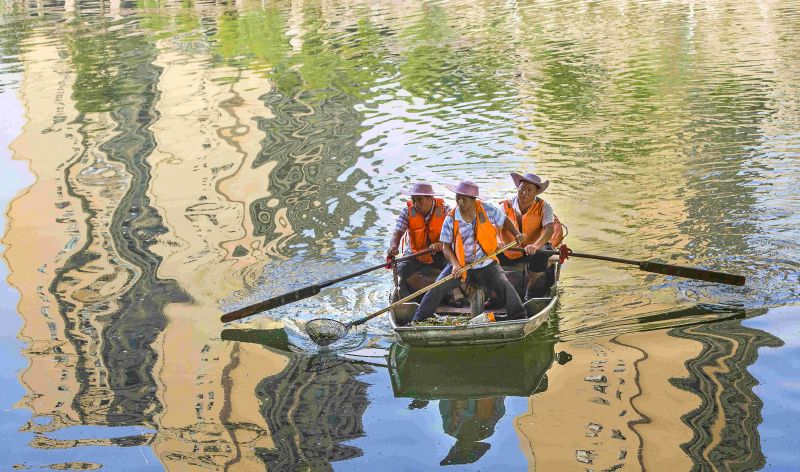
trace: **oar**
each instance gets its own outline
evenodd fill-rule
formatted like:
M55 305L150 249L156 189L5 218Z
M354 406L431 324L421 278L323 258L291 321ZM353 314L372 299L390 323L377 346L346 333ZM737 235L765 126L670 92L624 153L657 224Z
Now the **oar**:
M302 288L234 311L223 315L220 320L223 322L228 322L240 319L265 311L304 299L320 293L321 289L335 284L367 273L387 266L386 261L384 263L358 271L354 273L318 284ZM410 259L430 253L430 249L407 256L393 260L392 264Z
M340 339L353 327L364 323L402 304L412 300L436 287L445 283L453 279L457 274L451 274L401 299L382 309L354 321L344 324L336 320L324 318L318 318L310 320L306 324L306 332L314 343L321 346L326 346ZM499 254L512 247L517 245L517 241L513 241L499 248L494 252L464 266L460 272L467 270Z
M655 273L693 279L738 286L744 285L746 281L744 276L715 271L683 266L661 263L653 261L642 261L582 253L574 252L565 245L562 245L563 250L545 250L540 252L550 255L555 255L593 259L620 263L638 266L640 270Z

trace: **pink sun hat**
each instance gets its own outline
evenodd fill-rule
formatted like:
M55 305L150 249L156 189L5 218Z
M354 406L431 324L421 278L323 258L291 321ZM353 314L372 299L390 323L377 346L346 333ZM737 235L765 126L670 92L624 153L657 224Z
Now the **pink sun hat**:
M414 196L434 196L434 192L433 188L431 184L426 182L418 182L405 192L407 195Z
M449 190L455 193L472 197L477 198L479 197L479 187L473 182L469 180L463 180L454 185L452 184L445 184L445 187Z
M539 188L541 192L545 191L549 185L549 180L542 180L541 177L531 173L527 173L523 175L513 172L509 175L512 177L515 187L519 186L520 181L525 181L535 185Z

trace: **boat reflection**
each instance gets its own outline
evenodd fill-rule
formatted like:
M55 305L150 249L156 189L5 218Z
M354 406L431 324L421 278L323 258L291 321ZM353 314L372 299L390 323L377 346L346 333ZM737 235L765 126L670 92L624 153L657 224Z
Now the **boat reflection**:
M396 397L408 397L421 400L444 399L448 400L475 399L506 395L529 396L547 385L546 372L554 360L553 348L555 341L533 336L520 342L498 345L438 348L413 348L399 344L392 344L389 355L389 369L394 392Z
M533 336L521 341L509 344L455 348L413 348L397 343L392 345L389 355L389 369L394 396L412 398L410 409L425 408L430 400L437 400L444 433L457 439L439 465L469 464L478 461L492 446L486 440L494 435L497 424L506 413L506 400L508 396L527 397L546 390L548 385L546 373L553 362L566 363L571 357L566 353L554 354L554 339L541 336Z
M457 440L440 463L442 465L467 464L477 462L492 446L487 440L494 434L497 423L506 413L505 396L529 396L548 387L546 373L553 361L553 341L543 341L539 339L529 339L519 342L505 345L459 348L412 348L398 344L393 345L390 351L390 374L395 397L413 397L411 408L418 408L430 400L438 400L443 432Z

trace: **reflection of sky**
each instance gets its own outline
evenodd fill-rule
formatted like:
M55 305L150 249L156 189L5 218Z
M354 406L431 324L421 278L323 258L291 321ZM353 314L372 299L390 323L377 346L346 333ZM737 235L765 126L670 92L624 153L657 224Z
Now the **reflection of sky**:
M17 373L27 365L21 354L22 343L16 340L16 334L23 326L15 308L20 295L7 284L8 268L4 260L0 267L0 316L4 322L0 324L0 377L4 386L0 391L0 434L4 439L4 452L24 447L23 441L31 439L31 435L14 434L30 418L30 412L11 408L24 394L24 390L17 380ZM0 110L4 111L0 125L0 206L3 210L4 217L0 220L0 234L4 234L6 229L5 211L12 197L20 190L30 183L30 176L19 161L12 161L8 146L21 129L23 121L23 111L13 91L0 92ZM0 458L0 469L10 470L13 463L4 453ZM5 247L0 245L0 250L4 251Z
M745 326L766 331L782 339L785 344L777 349L763 348L759 350L757 360L748 370L759 381L753 389L764 405L761 411L763 421L758 427L763 452L766 458L766 470L797 470L797 450L798 442L796 429L800 423L800 306L789 306L772 309L764 315L742 322Z
M409 410L410 398L395 398L388 373L385 369L378 369L375 373L363 376L358 379L370 384L368 392L369 404L363 416L364 436L347 444L362 449L365 455L348 461L334 464L335 470L428 470L440 467L440 463L448 454L456 439L446 434L443 429L438 401L430 401L426 408ZM505 397L505 415L498 421L493 435L483 441L492 446L476 463L453 465L454 470L506 471L511 470L526 470L528 466L527 459L520 448L520 441L514 426L515 418L528 411L528 398Z
M0 381L4 387L0 391L0 437L4 438L0 454L0 470L11 470L15 464L23 464L36 468L64 462L87 462L104 464L103 470L126 471L164 470L149 446L124 447L108 446L86 446L77 448L45 450L32 448L27 445L34 439L34 434L19 432L31 418L31 413L26 409L18 409L13 406L26 394L18 380L18 373L29 365L22 355L23 343L16 339L23 322L17 312L18 292L7 284L8 268L4 260L0 267L0 317L3 321L0 325ZM0 220L0 234L5 234L7 208L14 196L34 182L26 161L12 160L9 144L19 135L24 124L24 112L13 90L0 92L0 108L2 115L0 122L0 206L3 216ZM106 432L96 436L88 435L84 432L80 437L101 438L119 436L115 433L110 435ZM37 418L35 424L47 424L46 419ZM48 436L55 437L63 433L57 432ZM4 246L0 246L0 250L5 251Z
M0 164L2 168L0 175L0 201L4 210L7 206L9 201L17 192L31 184L33 180L31 175L27 170L27 163L20 161L12 161L9 146L16 136L20 134L24 120L24 112L18 100L13 91L0 92L0 110L3 110L0 122ZM0 225L4 234L5 228L5 218Z

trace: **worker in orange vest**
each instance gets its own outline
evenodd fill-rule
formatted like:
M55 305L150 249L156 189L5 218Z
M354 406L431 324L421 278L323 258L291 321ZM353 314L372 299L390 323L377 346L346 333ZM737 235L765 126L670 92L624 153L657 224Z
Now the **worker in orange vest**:
M525 318L526 313L518 294L501 269L496 258L492 258L462 273L464 266L496 251L498 247L498 227L509 232L521 243L523 235L498 207L479 200L479 187L471 181L462 181L455 185L444 185L456 195L457 208L450 211L444 221L440 237L444 254L449 264L442 271L437 280L444 278L452 273L466 278L468 282L500 295L506 307L507 316L496 315L497 320ZM413 321L421 321L433 315L435 310L449 292L459 286L459 276L429 291L423 298L414 316Z
M431 183L421 182L413 185L407 193L412 197L406 203L397 219L394 232L387 253L387 257L391 258L399 254L402 240L404 256L431 248L431 253L398 263L396 267L399 279L401 298L415 291L408 284L408 279L426 265L430 265L439 270L443 269L447 264L439 239L444 220L450 209L441 198L436 198Z
M546 273L549 255L536 252L542 249L550 250L559 245L563 237L563 229L550 204L539 197L549 186L549 180L544 180L537 175L530 173L524 174L510 173L517 192L516 196L502 201L501 206L506 215L524 235L524 240L521 244L524 250L509 250L499 256L500 264L505 265L514 264L522 261L526 262L530 273L526 290L526 299L542 295L536 292L537 288L546 288ZM501 231L501 243L514 241L514 233Z

